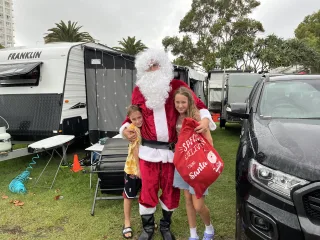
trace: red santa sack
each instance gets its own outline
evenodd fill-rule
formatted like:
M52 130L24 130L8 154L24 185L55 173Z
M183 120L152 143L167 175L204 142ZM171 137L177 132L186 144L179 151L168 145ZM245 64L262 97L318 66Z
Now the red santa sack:
M201 198L206 189L217 179L223 170L224 164L218 153L202 134L199 134L194 131L195 127L199 125L198 122L190 118L185 118L183 122L178 141L175 147L174 159L173 162L177 170L180 174L184 181L188 183L192 187L193 187L197 198Z

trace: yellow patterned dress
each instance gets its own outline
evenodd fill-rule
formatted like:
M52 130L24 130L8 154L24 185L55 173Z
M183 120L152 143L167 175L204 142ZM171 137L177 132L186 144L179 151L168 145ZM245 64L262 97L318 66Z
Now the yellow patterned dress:
M139 151L139 147L141 143L141 138L140 129L132 124L130 124L128 128L136 132L137 136L136 140L134 142L130 142L129 145L128 154L125 165L124 171L128 174L131 174L140 177L139 161L139 157L138 155Z

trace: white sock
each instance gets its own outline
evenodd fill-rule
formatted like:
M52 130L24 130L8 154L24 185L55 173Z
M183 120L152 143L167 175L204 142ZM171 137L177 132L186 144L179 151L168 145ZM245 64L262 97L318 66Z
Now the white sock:
M196 227L194 228L190 228L190 236L191 238L195 238L199 239L199 235L198 237Z
M208 234L214 234L214 229L211 223L209 226L205 226L205 232Z

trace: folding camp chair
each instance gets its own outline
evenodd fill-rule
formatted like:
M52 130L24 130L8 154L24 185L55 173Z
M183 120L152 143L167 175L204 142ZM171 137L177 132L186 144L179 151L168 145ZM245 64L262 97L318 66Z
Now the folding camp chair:
M94 197L91 213L92 217L94 214L95 205L97 200L108 200L123 199L122 193L124 186L124 167L127 156L128 150L128 141L120 138L111 138L107 139L98 161L95 162L93 168L92 173L97 173L98 177ZM113 194L112 196L98 196L98 191L102 194ZM114 194L118 194L116 197Z

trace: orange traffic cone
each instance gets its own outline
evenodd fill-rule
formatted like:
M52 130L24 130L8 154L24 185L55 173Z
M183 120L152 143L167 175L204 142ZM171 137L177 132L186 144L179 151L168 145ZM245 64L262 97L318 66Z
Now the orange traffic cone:
M77 172L83 170L83 169L80 165L80 163L78 159L78 155L76 154L75 153L74 158L72 169L73 172Z

